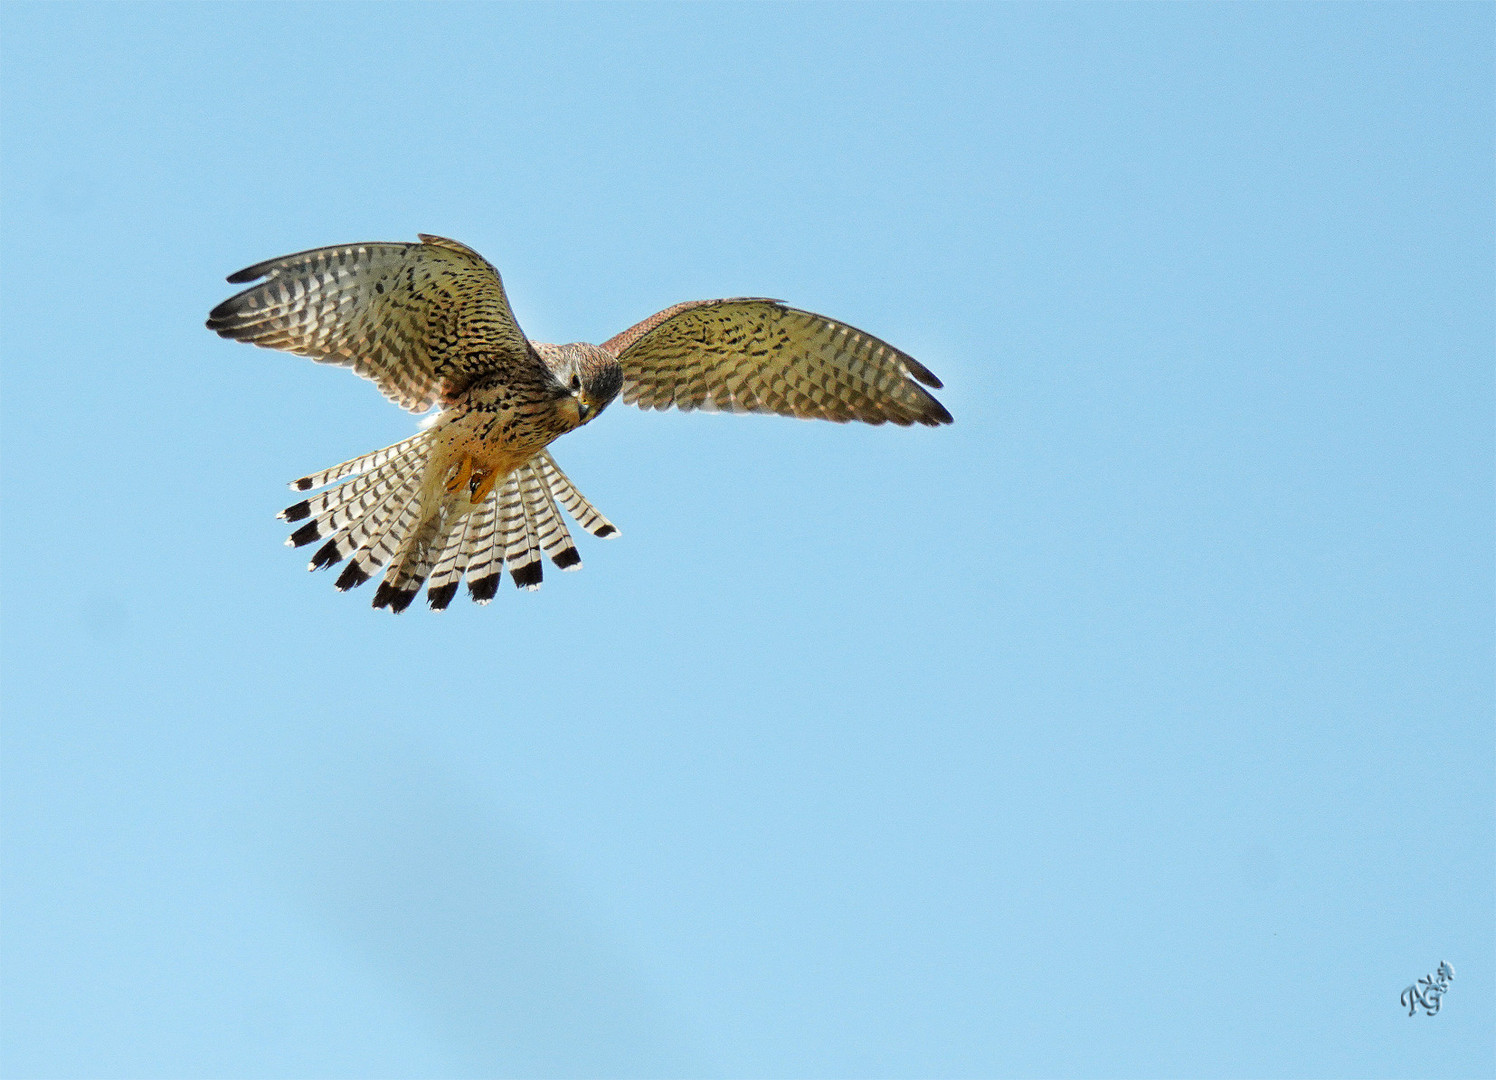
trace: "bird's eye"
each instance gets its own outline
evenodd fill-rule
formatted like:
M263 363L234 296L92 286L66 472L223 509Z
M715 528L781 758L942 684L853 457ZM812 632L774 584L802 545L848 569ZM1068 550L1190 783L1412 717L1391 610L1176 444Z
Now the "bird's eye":
M571 388L574 392L581 390L581 381L579 375L573 374L570 384Z

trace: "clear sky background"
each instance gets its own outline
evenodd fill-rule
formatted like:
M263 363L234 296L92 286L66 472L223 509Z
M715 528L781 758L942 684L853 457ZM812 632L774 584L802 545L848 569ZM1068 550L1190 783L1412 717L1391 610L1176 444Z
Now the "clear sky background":
M1496 730L1493 726L1496 12L1491 6L6 6L3 10L3 184L3 1022L0 1067L7 1077L922 1076L1476 1077L1496 1072ZM405 436L417 423L348 372L216 339L201 324L240 266L324 243L412 239L419 230L465 240L501 268L520 323L536 340L595 342L683 298L766 294L849 321L907 349L944 379L953 427L909 430L612 409L552 449L622 536L578 539L586 569L443 614L375 612L282 546L286 480ZM1457 971L1440 1015L1407 1017L1398 994L1445 960Z

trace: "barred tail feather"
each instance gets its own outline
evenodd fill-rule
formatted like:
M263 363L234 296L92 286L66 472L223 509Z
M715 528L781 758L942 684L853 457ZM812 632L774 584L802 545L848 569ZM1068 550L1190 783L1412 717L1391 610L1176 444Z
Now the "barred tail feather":
M537 588L542 578L538 545L533 539L533 528L526 513L521 486L520 470L516 470L507 480L500 497L498 512L499 529L498 540L502 547L504 560L508 562L512 579L517 587Z
M294 521L309 517L313 519L297 529L287 540L288 546L302 546L315 540L345 531L372 512L389 497L394 488L408 480L422 469L424 463L419 456L413 455L382 470L358 476L312 498L286 508L279 515L283 520Z
M445 552L450 536L464 533L469 514L454 512L456 500L447 500L426 520L414 526L402 541L374 598L373 607L388 607L397 614L406 609L420 590L439 558Z
M521 468L521 489L527 512L540 547L557 567L564 570L580 569L581 558L563 521L555 500L532 461Z
M495 490L473 514L474 521L470 526L465 546L468 560L467 573L469 591L473 600L480 604L487 604L496 594L501 574L503 556L497 517L499 491Z
M446 543L437 558L427 586L427 597L429 606L435 610L444 610L454 598L467 565L470 552L468 541L473 525L480 520L482 511L481 507L457 521L449 532Z
M423 447L428 434L423 431L393 445L362 455L326 469L292 481L289 486L294 490L307 491L325 486L339 480L371 470L407 453L418 445Z
M417 523L420 510L420 490L422 477L418 475L405 484L387 504L378 519L366 519L369 525L354 531L362 535L344 570L335 584L341 591L362 585L392 559L409 532Z
M547 451L542 450L532 458L530 464L538 468L553 496L582 527L595 536L604 537L618 534L617 528L581 495Z
M429 436L423 432L398 443L295 481L292 486L306 491L311 486L333 484L337 485L283 510L279 516L286 521L308 520L293 532L286 543L300 547L319 539L326 541L314 555L308 569L319 569L334 565L360 549L370 532L385 525L419 488L429 451ZM352 566L339 579L339 588L347 588L364 580Z
M351 482L349 495L292 533L287 542L293 546L302 546L315 540L327 538L326 542L313 556L308 568L312 570L321 569L338 563L356 550L362 538L362 530L372 522L382 521L389 506L413 485L419 484L423 467L423 453L413 450L408 456L388 463L377 474ZM299 505L282 512L284 516L299 509Z
M320 570L340 563L361 548L371 531L380 528L396 513L414 485L419 484L419 471L414 474L397 478L390 483L382 485L379 497L360 509L358 516L349 518L331 538L315 552L308 566L308 570ZM340 576L338 587L344 590L362 582L362 578L354 580Z

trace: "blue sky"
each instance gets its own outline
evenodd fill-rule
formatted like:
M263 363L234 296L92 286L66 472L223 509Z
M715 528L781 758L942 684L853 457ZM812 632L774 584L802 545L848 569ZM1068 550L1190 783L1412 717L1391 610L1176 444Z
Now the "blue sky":
M0 12L3 719L0 1071L11 1077L908 1076L1490 1076L1496 1069L1496 729L1493 725L1496 18L1490 6L94 6L7 4ZM911 430L613 409L552 450L622 536L579 541L586 568L489 604L389 617L282 547L286 480L408 435L416 423L347 372L219 340L201 326L240 266L324 243L412 239L419 230L463 239L500 267L520 323L537 341L599 340L683 298L770 294L894 341L941 376L953 427ZM1444 959L1457 973L1440 1015L1408 1018L1397 996Z

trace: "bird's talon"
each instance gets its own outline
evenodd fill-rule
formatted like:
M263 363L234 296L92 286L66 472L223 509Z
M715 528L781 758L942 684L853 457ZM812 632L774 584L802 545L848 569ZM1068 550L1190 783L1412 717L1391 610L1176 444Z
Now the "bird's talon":
M456 467L456 473L449 477L445 484L446 492L451 493L460 489L468 480L472 472L472 459L470 455L464 455Z
M493 488L497 479L496 473L492 471L483 471L473 473L470 488L470 502L474 505L481 504Z

